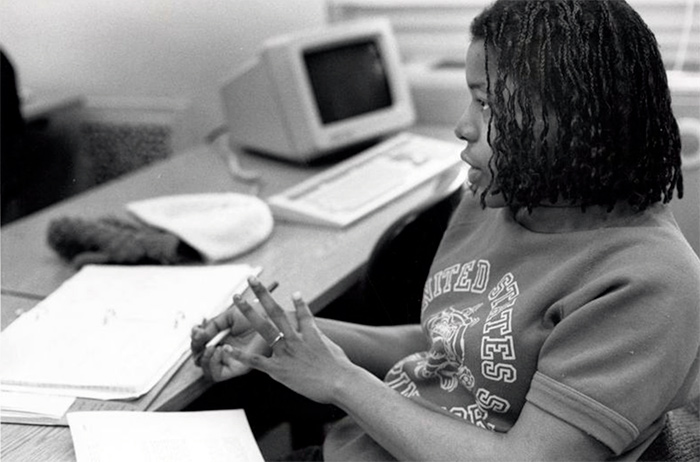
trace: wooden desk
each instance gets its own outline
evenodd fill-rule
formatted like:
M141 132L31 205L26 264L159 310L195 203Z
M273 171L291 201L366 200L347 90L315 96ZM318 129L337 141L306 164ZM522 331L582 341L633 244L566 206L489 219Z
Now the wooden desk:
M63 216L95 217L124 214L124 204L133 200L170 194L231 191L246 192L248 186L232 181L222 159L208 147L201 146L75 197L2 228L2 294L24 294L35 298L48 295L76 271L58 258L45 242L47 225L52 219ZM457 186L452 173L430 182L348 229L340 230L277 222L273 234L268 242L237 260L263 267L262 281L280 281L276 295L280 301L288 300L294 291L300 291L316 313L353 284L362 270L378 237L396 219L430 197L449 193ZM52 446L51 460L74 460L68 428L25 426L3 424L2 460L7 461L38 460L40 449L42 461L50 451L43 452L47 445ZM163 390L155 396L147 396L130 403L113 402L116 407L133 405L135 410L180 410L210 386L191 361L187 361ZM265 177L260 196L266 197L302 180L318 170L291 166L285 163L243 154L241 161L244 167L261 171ZM448 139L453 137L448 129L426 127L415 130L421 133Z
M0 301L1 312L0 325L3 330L8 325L21 314L28 311L34 307L38 301L34 299L22 297L18 297L2 294Z

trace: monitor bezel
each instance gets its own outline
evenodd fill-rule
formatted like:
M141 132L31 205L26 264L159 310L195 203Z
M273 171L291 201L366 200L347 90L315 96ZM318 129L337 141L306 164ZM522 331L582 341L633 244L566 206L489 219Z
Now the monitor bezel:
M402 70L397 46L389 22L383 18L342 24L312 31L279 37L267 43L262 54L270 69L270 76L275 82L274 88L287 124L288 133L298 154L310 156L333 151L385 135L410 126L416 120L408 85ZM342 120L326 124L322 122L304 60L305 53L331 49L339 46L366 41L375 41L377 45L387 78L392 101L390 106Z

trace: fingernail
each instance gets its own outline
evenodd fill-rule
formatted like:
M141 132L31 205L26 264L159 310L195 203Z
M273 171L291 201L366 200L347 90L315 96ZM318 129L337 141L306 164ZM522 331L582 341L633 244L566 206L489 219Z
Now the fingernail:
M252 309L251 305L241 297L239 296L238 296L234 298L234 303L237 308L243 312L248 311L246 310Z
M297 291L292 294L292 299L295 301L300 302L302 301L302 297L301 293Z

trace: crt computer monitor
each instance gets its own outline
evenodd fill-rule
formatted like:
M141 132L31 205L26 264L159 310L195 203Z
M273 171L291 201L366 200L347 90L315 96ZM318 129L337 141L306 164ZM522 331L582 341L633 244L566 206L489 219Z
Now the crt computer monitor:
M221 93L232 145L303 163L311 162L342 149L370 141L405 128L414 122L415 116L408 85L402 71L396 44L388 21L381 19L334 24L320 29L275 37L265 42L255 58L246 64L222 86Z

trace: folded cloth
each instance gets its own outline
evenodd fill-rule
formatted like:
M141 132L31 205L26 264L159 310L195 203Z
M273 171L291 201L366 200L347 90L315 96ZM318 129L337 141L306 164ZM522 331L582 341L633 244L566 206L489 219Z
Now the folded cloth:
M174 234L195 249L208 261L212 262L233 258L254 248L267 240L273 229L273 217L268 205L260 199L254 196L232 193L205 193L184 195L164 196L128 203L126 208L143 222Z
M73 217L62 217L49 222L47 237L48 244L62 257L78 267L88 264L181 264L203 260L197 252L173 234L130 220L113 217L104 217L96 219L88 219Z

